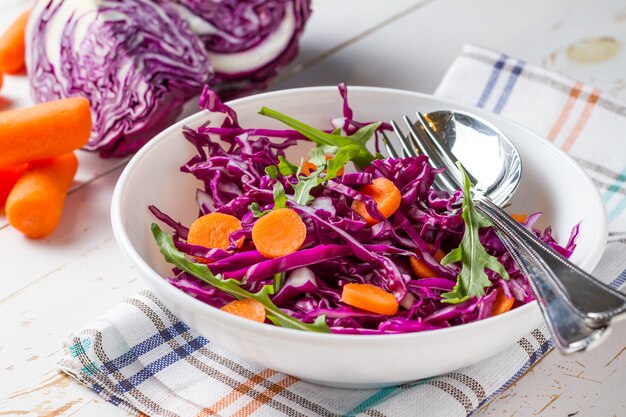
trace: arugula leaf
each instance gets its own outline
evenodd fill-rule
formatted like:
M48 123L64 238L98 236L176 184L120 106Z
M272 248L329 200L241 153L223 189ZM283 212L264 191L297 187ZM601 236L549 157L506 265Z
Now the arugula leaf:
M278 167L278 171L284 176L295 174L298 172L299 167L287 161L284 157L278 155L279 163L277 166Z
M284 282L286 276L286 272L281 272L273 275L273 287L274 293L278 292L281 288Z
M325 317L319 318L312 324L304 323L290 316L282 311L273 303L269 297L273 292L273 287L270 285L264 285L258 293L250 293L239 286L243 283L232 279L225 280L220 275L214 276L205 264L195 263L187 259L184 254L176 249L172 238L169 234L163 231L157 224L153 223L151 229L154 237L166 261L174 265L180 269L225 292L239 299L251 298L259 302L264 305L268 319L278 326L315 332L330 333L330 330L326 324Z
M278 176L279 170L276 166L272 165L268 166L265 169L266 174L272 179L276 179Z
M253 214L254 219L255 218L259 218L263 216L271 211L271 209L270 209L262 211L261 212L259 204L255 202L253 202L249 207Z
M485 293L484 289L492 285L485 272L485 267L497 273L505 280L510 278L505 268L495 257L488 254L479 239L479 228L493 226L492 222L477 211L472 201L470 189L472 185L466 173L460 164L458 165L464 177L464 194L462 206L462 216L465 223L465 232L459 247L453 250L441 260L441 264L445 265L456 262L462 262L462 269L457 278L457 282L453 290L442 294L443 302L454 304L462 302L473 296L481 296Z
M287 197L283 186L281 182L277 181L274 185L273 189L274 205L274 210L286 207Z
M323 181L318 177L324 170L327 167L323 164L315 171L308 176L299 178L298 184L293 185L294 191L294 200L297 204L306 205L314 199L310 194L310 191L321 183Z
M312 149L309 153L310 156L309 161L317 167L320 167L326 165L326 155L324 151L321 147L317 146Z
M371 164L375 157L372 153L368 151L365 145L375 132L380 126L381 122L372 123L357 130L353 135L345 136L334 134L330 134L315 128L272 109L264 107L258 113L280 121L292 128L319 145L334 146L340 147L352 145L359 145L360 149L353 159L358 168L363 169Z
M332 159L326 162L327 166L327 171L324 178L324 181L327 181L336 177L339 170L344 167L346 163L354 158L360 151L360 147L356 145L349 145L340 148Z

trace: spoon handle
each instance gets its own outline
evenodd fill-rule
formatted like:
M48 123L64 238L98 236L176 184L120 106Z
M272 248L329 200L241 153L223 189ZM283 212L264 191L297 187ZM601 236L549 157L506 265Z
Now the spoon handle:
M626 312L626 295L606 285L581 269L553 250L533 233L513 219L501 209L487 198L479 196L476 207L490 218L510 239L514 236L514 242L526 254L531 253L532 257L540 259L543 265L537 272L541 272L539 279L545 281L554 281L556 292L565 298L590 327L602 327L608 325L612 318Z
M509 235L500 228L496 228L496 232L524 274L529 277L532 288L550 331L553 336L553 341L561 352L570 353L583 350L587 348L604 334L606 327L594 328L588 326L584 319L565 297L561 297L559 285L553 278L543 279L546 274L550 275L549 269L534 251L527 251L525 246L519 244L518 238Z

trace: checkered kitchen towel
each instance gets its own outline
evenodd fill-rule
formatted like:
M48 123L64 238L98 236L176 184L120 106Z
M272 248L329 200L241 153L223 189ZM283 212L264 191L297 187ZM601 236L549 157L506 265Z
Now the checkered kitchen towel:
M484 361L448 374L396 387L371 390L347 390L317 386L239 359L195 333L177 318L149 292L145 291L127 300L74 334L67 343L67 355L60 363L60 368L91 388L111 403L131 412L159 416L279 416L415 416L417 411L424 416L463 416L475 410L522 375L528 368L552 347L545 327L537 329L504 351ZM533 129L569 153L584 167L600 189L608 210L610 221L610 243L596 273L616 288L626 282L626 136L626 107L595 90L563 77L506 56L474 47L466 47L445 76L436 94L457 101L482 107L517 121Z

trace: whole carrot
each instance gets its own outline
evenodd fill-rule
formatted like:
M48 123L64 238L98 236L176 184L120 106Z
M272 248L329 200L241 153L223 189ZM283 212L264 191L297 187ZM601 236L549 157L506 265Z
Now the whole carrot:
M6 212L9 223L30 238L42 238L53 232L57 226L60 220L67 192L71 185L77 169L78 162L75 154L71 152L48 160L31 163L12 189L7 199L6 206Z
M4 33L0 38L0 70L9 73L18 73L25 65L25 30L30 11L26 11L16 19L13 23Z
M4 208L7 198L10 192L26 168L27 164L21 164L16 166L7 168L0 168L0 210Z
M56 157L80 148L87 143L91 132L91 119L89 102L83 98L68 98L40 104L31 107L0 112L0 167L5 167L35 160Z

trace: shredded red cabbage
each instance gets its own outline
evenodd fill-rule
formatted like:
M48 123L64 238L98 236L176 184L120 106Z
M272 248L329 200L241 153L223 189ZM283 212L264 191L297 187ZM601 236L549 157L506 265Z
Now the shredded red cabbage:
M272 301L285 312L308 324L323 314L332 333L379 334L413 332L449 327L490 317L498 289L516 300L513 309L534 300L530 285L492 228L480 229L480 239L487 252L502 263L510 277L506 281L493 271L486 271L492 284L482 297L473 297L458 304L442 303L441 293L453 290L460 268L457 264L442 266L433 255L439 249L446 253L459 246L465 226L457 203L464 197L461 189L451 195L432 189L434 178L441 171L431 169L425 156L395 159L377 159L362 172L349 172L315 188L313 204L305 205L289 202L290 207L300 215L306 226L307 237L301 249L283 257L267 260L255 249L251 239L251 230L256 220L249 206L256 202L263 211L274 203L272 190L276 181L281 181L285 190L291 191L293 186L288 176L274 179L264 172L266 167L277 165L285 150L304 137L294 130L252 129L241 127L234 111L222 103L212 91L206 89L201 100L203 108L225 115L224 122L219 126L206 126L195 129L185 128L183 134L197 149L197 154L180 168L194 176L203 184L196 194L200 215L215 211L234 215L242 221L242 229L230 235L231 245L227 251L199 247L185 243L187 228L151 206L154 215L173 229L176 247L187 255L209 259L209 270L216 274L244 281L242 285L247 291L257 291L264 285L273 285L275 274L285 273L286 278L281 288L272 297ZM401 306L396 315L388 316L356 309L341 302L342 286L348 283L370 283L393 293ZM372 199L358 190L380 177L390 180L401 192L400 208L388 219L383 218ZM168 279L174 286L215 307L221 307L234 298L175 268L175 275ZM542 231L532 228L540 214L529 215L525 226L564 256L569 257L574 249L580 225L575 226L565 246L557 244L550 228ZM339 89L343 100L343 118L333 119L330 131L339 128L348 136L367 123L355 121L347 99L347 89L342 84ZM415 278L410 267L410 257L421 259L437 275L430 278ZM354 200L363 201L372 217L382 221L371 227L350 207ZM245 243L238 250L235 243L243 236Z

